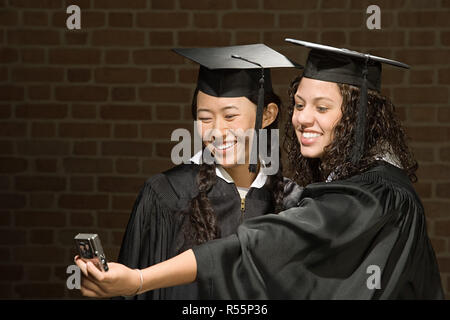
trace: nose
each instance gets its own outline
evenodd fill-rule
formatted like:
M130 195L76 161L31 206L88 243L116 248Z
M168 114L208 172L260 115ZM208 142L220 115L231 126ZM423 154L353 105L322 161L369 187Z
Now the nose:
M206 138L205 140L220 142L225 141L225 139L229 129L228 124L219 117L215 119L214 119L209 128L207 128L205 132Z
M300 127L298 126L305 127L309 127L313 125L315 120L314 115L312 108L307 105L300 109L295 109L293 113L292 120L294 127Z

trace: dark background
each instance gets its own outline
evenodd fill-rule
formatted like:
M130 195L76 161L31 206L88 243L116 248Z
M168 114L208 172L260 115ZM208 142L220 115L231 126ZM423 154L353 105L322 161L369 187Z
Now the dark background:
M411 70L383 69L383 92L392 97L409 135L420 166L416 188L425 206L429 233L438 258L446 298L450 298L450 116L449 98L450 74L450 0L401 0L395 1L325 0L222 0L218 1L196 0L0 0L0 298L80 298L79 292L66 289L66 267L73 263L73 237L79 232L99 232L108 257L115 261L132 206L140 187L148 177L172 166L170 159L170 133L177 128L192 128L190 105L196 77L196 66L171 52L172 47L217 46L257 43L265 43L301 63L305 61L307 50L285 43L282 39L289 37L344 47L396 59L411 65ZM296 70L276 70L273 75L276 90L286 104L288 82L297 74ZM73 3L81 7L81 30L68 30L66 8ZM366 8L374 3L381 8L381 30L368 30Z

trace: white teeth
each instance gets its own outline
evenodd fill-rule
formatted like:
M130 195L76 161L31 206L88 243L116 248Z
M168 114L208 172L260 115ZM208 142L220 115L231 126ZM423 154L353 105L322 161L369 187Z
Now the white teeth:
M321 136L321 134L317 133L307 132L303 132L303 137L308 138L315 138Z
M235 145L236 142L232 142L224 145L219 146L215 146L216 149L223 150L227 149Z

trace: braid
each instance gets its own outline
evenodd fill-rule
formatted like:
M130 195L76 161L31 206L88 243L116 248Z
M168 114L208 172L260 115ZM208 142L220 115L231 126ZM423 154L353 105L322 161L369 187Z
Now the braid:
M215 164L208 165L204 163L200 165L200 169L197 175L198 195L191 200L189 208L189 226L188 230L185 230L186 244L191 246L200 244L220 237L220 231L218 226L213 208L207 196L208 193L217 181L215 170Z

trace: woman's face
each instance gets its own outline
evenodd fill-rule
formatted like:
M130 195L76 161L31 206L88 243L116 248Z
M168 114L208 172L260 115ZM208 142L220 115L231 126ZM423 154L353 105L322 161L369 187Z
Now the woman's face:
M338 87L336 83L317 80L303 77L299 85L294 98L295 104L292 119L292 123L299 141L301 154L305 157L310 158L321 158L325 147L329 145L333 139L333 129L342 116L341 108L343 100Z
M249 148L252 137L256 116L256 105L245 97L229 98L211 96L199 91L197 98L197 125L198 131L202 137L203 142L213 155L218 163L225 167L232 167L238 164L247 164L249 159ZM275 119L269 120L266 111L263 117L263 128Z

